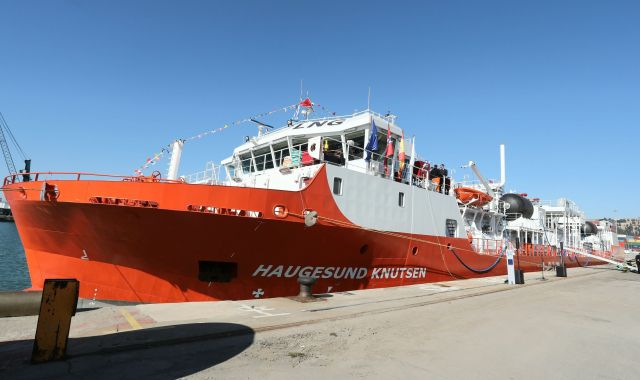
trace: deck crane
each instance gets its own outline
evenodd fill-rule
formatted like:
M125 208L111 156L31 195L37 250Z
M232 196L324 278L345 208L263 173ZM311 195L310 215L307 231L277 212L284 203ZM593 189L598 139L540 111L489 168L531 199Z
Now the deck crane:
M17 174L15 166L11 152L5 136L5 131L17 149L18 152L23 159L26 167L21 171L24 183L30 181L30 175L31 159L26 158L26 155L18 143L10 129L2 113L0 111L0 147L3 153L8 170L10 175Z

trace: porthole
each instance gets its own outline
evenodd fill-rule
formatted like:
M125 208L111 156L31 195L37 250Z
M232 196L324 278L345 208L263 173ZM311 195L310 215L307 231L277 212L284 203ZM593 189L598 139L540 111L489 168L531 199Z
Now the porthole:
M365 244L361 246L360 251L359 249L360 254L365 254L368 250L369 248L367 244Z

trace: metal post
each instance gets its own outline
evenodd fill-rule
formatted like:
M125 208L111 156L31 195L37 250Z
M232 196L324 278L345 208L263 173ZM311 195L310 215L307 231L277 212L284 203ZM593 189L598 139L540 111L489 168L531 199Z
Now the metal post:
M184 144L184 140L175 140L172 144L172 149L170 162L168 171L167 178L171 180L176 180L178 177L178 172L180 163L181 155Z
M312 287L315 283L317 280L317 278L309 276L299 276L298 281L298 282L300 286L300 291L298 297L301 298L312 298L313 296L312 291Z
M58 360L64 358L66 351L70 328L71 318L75 315L77 304L79 288L79 282L75 279L46 279L43 288L42 297L31 359L31 363L40 363L52 360Z

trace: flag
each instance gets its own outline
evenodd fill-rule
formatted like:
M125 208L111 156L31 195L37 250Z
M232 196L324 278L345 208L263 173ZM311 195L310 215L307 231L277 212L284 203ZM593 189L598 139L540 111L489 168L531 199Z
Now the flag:
M387 135L387 143L386 152L385 156L388 157L393 156L394 151L393 144L391 138L390 127L388 124Z
M394 151L392 142L391 138L390 127L388 123L387 132L387 143L385 155L384 159L385 175L385 176L389 177L388 159L389 157L393 157Z
M369 140L365 148L366 152L365 162L369 162L371 159L372 152L378 149L378 145L377 130L375 123L372 118L372 128L371 128Z
M415 151L415 136L413 136L411 140L411 147L410 158L408 175L410 182L412 177L414 169L416 152Z
M313 105L313 104L310 99L311 98L307 98L305 99L299 103L301 105L299 106L308 107L312 107Z
M398 155L399 163L399 168L401 172L404 168L406 155L405 156L404 138L404 134L402 131L402 137L399 144L399 157Z

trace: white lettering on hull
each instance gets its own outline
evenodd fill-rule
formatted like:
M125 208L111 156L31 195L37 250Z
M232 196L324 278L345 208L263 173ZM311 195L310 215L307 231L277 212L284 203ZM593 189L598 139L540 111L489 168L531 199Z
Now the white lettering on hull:
M251 277L282 278L292 278L298 275L318 278L323 279L363 279L367 277L374 279L419 279L426 278L427 274L427 269L422 267L376 267L371 269L363 267L326 267L320 266L316 267L312 266L296 266L270 265L260 264L253 273Z

